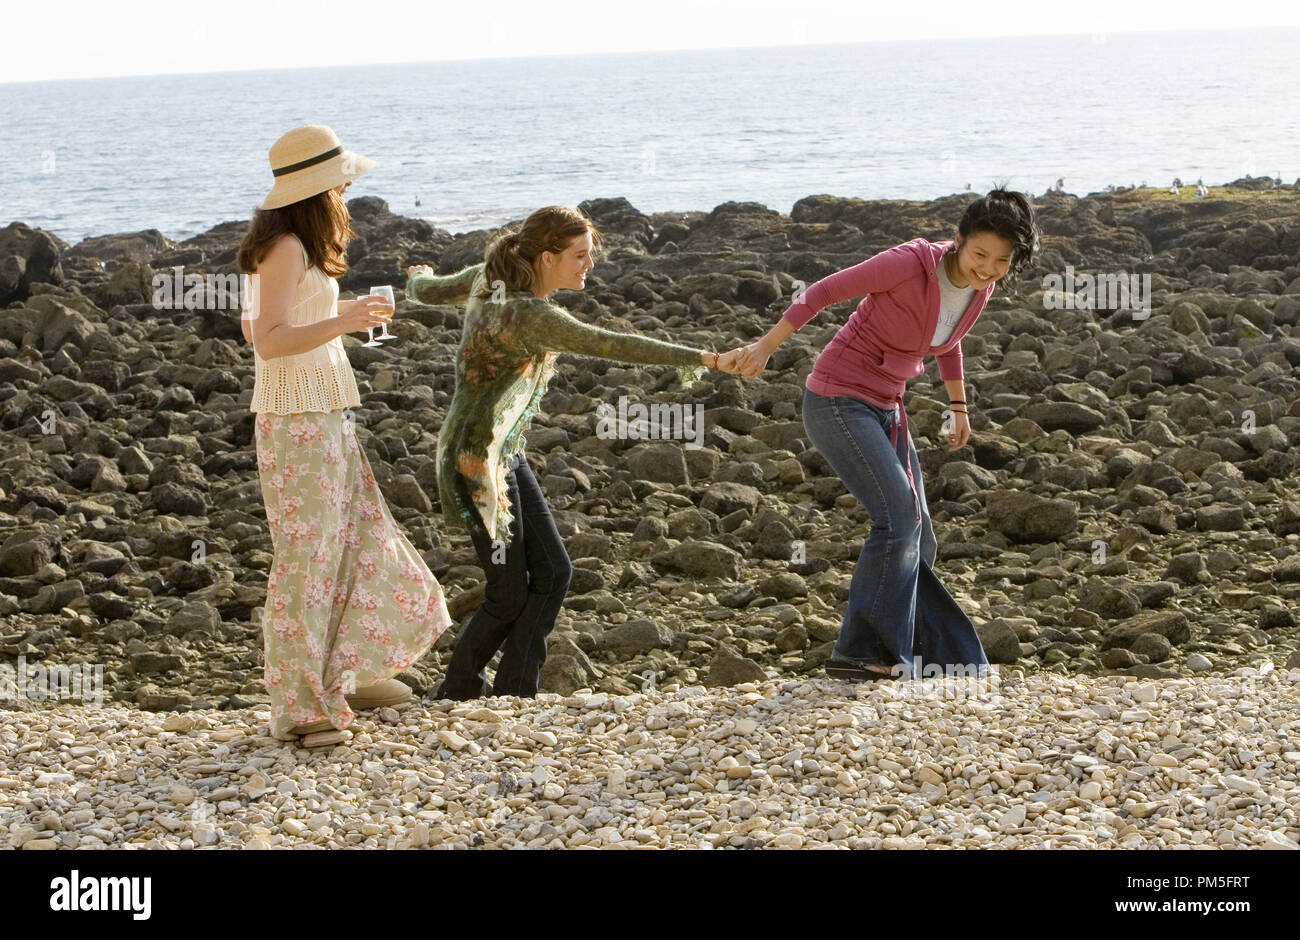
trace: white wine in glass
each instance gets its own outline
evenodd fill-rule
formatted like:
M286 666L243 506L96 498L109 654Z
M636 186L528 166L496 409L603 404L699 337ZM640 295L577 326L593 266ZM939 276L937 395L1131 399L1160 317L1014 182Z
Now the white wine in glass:
M392 286L378 286L371 289L371 296L379 296L385 299L389 305L395 307L394 290ZM380 333L375 339L380 342L387 340L396 339L397 337L387 331L387 322L380 325Z
M367 327L367 341L363 345L369 347L374 347L381 346L382 342L374 337L374 327ZM374 289L368 294L357 294L357 299L359 300L365 297L374 295Z

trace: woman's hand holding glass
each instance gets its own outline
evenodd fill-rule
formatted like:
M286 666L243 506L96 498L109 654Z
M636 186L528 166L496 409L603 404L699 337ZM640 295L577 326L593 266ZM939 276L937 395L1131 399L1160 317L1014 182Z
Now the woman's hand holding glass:
M395 303L394 288L390 286L378 286L372 288L370 293L372 297L378 297L385 301L390 309L389 320L391 320L392 314L395 310ZM374 338L376 342L380 342L397 338L387 331L388 319L381 323L380 334Z
M374 327L384 325L391 319L394 307L392 301L376 295L364 295L348 301L340 301L338 305L339 317L343 324L345 333L367 331L369 341L366 345L379 345L374 341L369 339L369 333Z

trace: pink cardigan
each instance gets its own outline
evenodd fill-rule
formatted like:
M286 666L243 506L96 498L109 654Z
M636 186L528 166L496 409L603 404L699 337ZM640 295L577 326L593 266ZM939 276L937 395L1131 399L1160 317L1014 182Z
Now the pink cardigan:
M946 343L930 347L938 321L940 292L935 268L952 241L933 242L919 237L881 252L856 265L823 278L807 288L801 301L791 305L782 315L797 331L825 306L863 296L854 313L822 351L805 383L809 390L825 396L851 396L883 408L895 407L899 416L890 438L895 451L900 434L906 440L907 420L902 398L907 380L923 371L922 357L934 354L943 381L963 379L961 340L975 322L995 288L994 284L976 293ZM910 465L903 460L916 506L916 520L920 519L920 506Z

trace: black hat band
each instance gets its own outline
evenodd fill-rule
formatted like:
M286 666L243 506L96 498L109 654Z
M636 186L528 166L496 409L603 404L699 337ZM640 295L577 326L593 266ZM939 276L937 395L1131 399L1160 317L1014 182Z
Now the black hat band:
M325 161L343 152L342 146L337 146L331 150L309 159L287 166L272 170L274 177L278 177L307 168Z

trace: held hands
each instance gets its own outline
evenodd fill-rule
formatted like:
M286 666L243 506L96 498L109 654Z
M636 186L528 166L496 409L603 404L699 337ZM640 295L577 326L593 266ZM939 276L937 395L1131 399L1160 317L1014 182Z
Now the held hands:
M718 370L733 374L739 374L747 378L754 378L764 370L772 352L760 339L746 346L739 347L718 355L715 366ZM952 416L948 436L951 451L955 451L965 446L971 435L969 417L964 405L960 407L954 406L951 411Z
M717 353L710 351L702 351L701 356L701 363L709 368L724 372L732 373L736 371L734 365L735 351L724 353Z
M706 354L705 362L718 370L731 374L740 374L747 378L754 378L763 370L771 353L758 341L749 346L739 347L723 353L717 354L716 363L712 362L710 354Z
M732 350L727 352L718 354L715 367L720 371L733 374L739 371L736 362L738 357L737 350Z
M745 346L739 347L726 355L730 356L734 355L735 372L747 378L755 378L764 370L771 354L771 350L760 340Z

